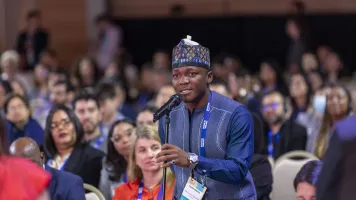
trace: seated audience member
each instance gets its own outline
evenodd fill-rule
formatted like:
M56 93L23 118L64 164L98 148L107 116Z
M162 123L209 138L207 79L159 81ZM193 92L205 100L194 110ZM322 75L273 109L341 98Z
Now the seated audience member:
M300 170L297 174L294 180L294 187L296 191L296 199L299 200L315 200L316 198L316 185L318 178L320 172L323 165L321 161L317 160L312 160L305 164Z
M102 192L106 199L112 199L114 193L114 189L120 185L127 182L127 176L126 172L129 159L129 154L132 142L134 138L134 134L135 124L131 121L126 119L117 121L113 124L109 132L108 141L107 154L103 161L103 167L101 171L101 177L99 187L100 191Z
M310 99L312 91L312 89L307 79L303 74L299 73L296 73L291 75L290 79L289 90L291 96L292 112L291 117L289 117L293 120L296 120L299 114L307 113L309 108L310 108Z
M25 84L20 81L21 80L15 79L13 80L10 81L11 88L12 86L13 93L18 94L28 99L28 96L27 91L25 87Z
M95 95L85 90L83 90L76 96L73 102L73 108L77 117L78 117L80 121L84 131L84 140L88 143L93 147L106 153L107 149L107 141L108 143L107 137L102 133L99 125L101 121L101 117L99 109L99 104L96 100Z
M318 136L316 140L315 149L315 155L320 158L323 158L325 152L328 146L329 141L333 132L333 127L337 121L341 120L348 116L348 115L352 113L352 99L350 94L348 90L344 87L340 85L335 84L331 84L326 86L328 90L326 97L326 107L322 122Z
M106 136L108 135L108 132L110 128L115 121L124 119L125 117L122 113L118 111L119 108L122 103L124 103L120 101L122 100L117 92L115 85L115 84L111 83L103 82L96 87L95 95L99 103L100 110L101 116L102 121L100 125L102 134Z
M160 108L161 107L169 100L172 95L176 94L176 93L172 85L166 85L159 89L159 90L156 96L154 105L155 105L156 108Z
M29 161L22 158L17 158L8 156L8 143L6 131L6 126L5 119L0 115L0 176L1 183L0 192L0 199L8 200L13 199L24 199L47 200L51 200L48 192L46 189L50 182L50 174L44 171L42 167L39 167Z
M301 64L302 69L303 73L308 74L319 69L319 64L316 55L310 52L305 52L302 57Z
M307 128L308 138L306 150L307 151L311 153L314 153L315 149L316 140L319 134L320 129L323 116L325 112L326 104L326 91L329 90L325 87L321 88L315 92L312 101L312 112L300 113L299 114L296 120L296 122L303 126Z
M263 128L263 124L258 115L252 112L252 116L254 120L254 153L251 164L250 169L251 174L253 178L256 190L257 196L257 200L270 200L269 196L272 190L273 179L271 166L268 160L267 156L261 154L263 146L263 135L264 133Z
M266 60L261 63L260 68L260 73L259 71L262 87L262 94L264 95L271 92L276 91L277 91L284 95L284 96L288 96L289 93L282 75L282 71L280 68L278 63L274 60Z
M123 86L120 82L116 81L113 82L113 83L115 86L117 95L119 96L121 104L120 105L118 109L118 112L123 113L121 114L128 118L134 121L136 118L138 113L136 109L130 104L126 103L127 94L124 87Z
M0 78L0 115L4 117L5 116L4 109L4 105L6 98L12 91L12 89L10 83L8 81L2 80Z
M68 81L62 80L58 80L60 81L55 82L51 88L50 91L50 99L51 103L55 106L65 105L67 106L71 106L72 101L74 98L74 88L70 85Z
M82 179L74 174L62 171L60 171L44 165L45 161L44 153L32 139L27 137L23 137L16 140L11 144L10 148L10 154L16 156L27 158L40 166L45 168L45 170L51 174L51 181L48 188L52 200L85 200L85 194Z
M163 175L163 169L160 167L161 163L157 163L155 157L161 150L161 143L157 128L153 126L144 126L136 130L136 138L131 149L132 151L130 155L128 174L128 182L115 189L115 194L112 200L150 199L162 199L162 192L161 183ZM174 190L175 180L173 173L167 167L167 182L165 199L172 199Z
M7 131L9 144L10 144L17 139L21 137L29 137L36 141L38 145L43 144L44 140L44 131L38 122L31 117L31 113L28 101L23 97L17 94L12 94L7 97L5 101L4 108L7 120Z
M265 135L265 149L270 157L274 157L274 159L278 159L282 155L288 152L296 150L305 150L306 146L307 138L307 134L306 129L292 120L286 119L285 114L287 110L285 100L281 93L277 92L266 93L262 99L263 111L263 117L267 124L267 128L268 132Z
M346 200L355 199L355 191L356 175L355 171L356 165L355 159L356 151L356 131L355 127L356 121L356 116L352 115L336 123L328 148L323 159L323 165L316 185L317 189L317 200Z
M67 80L66 74L63 70L59 69L52 69L49 71L48 78L48 86L49 90L53 90L52 89L55 83L59 81L63 81Z
M73 71L74 69L74 75L76 78L78 82L78 87L82 88L91 87L95 87L96 84L99 79L100 73L100 72L94 59L92 59L88 57L84 57L82 58L81 58L76 62Z
M224 81L220 80L214 80L210 83L209 87L211 88L209 89L218 93L227 97L230 97L231 99L231 95L228 89L227 85Z
M136 121L137 125L137 126L154 125L153 121L153 117L154 113L158 110L154 107L146 107L138 113Z
M83 179L83 182L98 187L100 176L100 171L102 167L102 160L104 156L104 153L92 147L88 144L82 142L84 132L79 120L70 108L64 106L60 106L52 109L49 114L47 121L45 132L45 148L48 158L47 165L58 170L70 172L79 176Z

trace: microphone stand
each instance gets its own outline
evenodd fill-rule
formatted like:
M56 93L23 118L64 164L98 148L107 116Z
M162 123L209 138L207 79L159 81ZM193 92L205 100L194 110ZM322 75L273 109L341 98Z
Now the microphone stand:
M169 133L170 119L170 113L169 111L166 115L165 120L165 144L169 143L168 142ZM163 199L161 200L165 200L166 188L166 180L167 170L165 167L163 170L163 180L162 184L163 190Z

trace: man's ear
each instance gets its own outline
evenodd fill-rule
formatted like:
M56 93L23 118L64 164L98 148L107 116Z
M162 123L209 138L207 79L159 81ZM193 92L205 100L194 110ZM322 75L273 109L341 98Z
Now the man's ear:
M212 71L208 71L207 74L207 82L210 84L213 80L213 75Z

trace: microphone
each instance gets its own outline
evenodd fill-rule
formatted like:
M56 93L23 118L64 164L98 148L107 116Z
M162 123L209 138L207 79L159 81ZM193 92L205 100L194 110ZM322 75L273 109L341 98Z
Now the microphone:
M155 123L157 121L172 110L175 107L180 104L182 100L180 95L176 94L174 95L172 95L168 101L160 108L154 113L153 122Z

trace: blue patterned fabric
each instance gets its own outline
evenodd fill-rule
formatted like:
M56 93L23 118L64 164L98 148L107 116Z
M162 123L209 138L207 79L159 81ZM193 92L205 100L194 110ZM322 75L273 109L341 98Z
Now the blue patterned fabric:
M174 47L172 55L172 66L173 70L175 68L187 66L193 66L202 67L207 69L210 70L210 56L209 49L200 45L196 42L192 41L192 43L188 43L192 40L188 37L188 39L182 39L181 41L178 45Z

